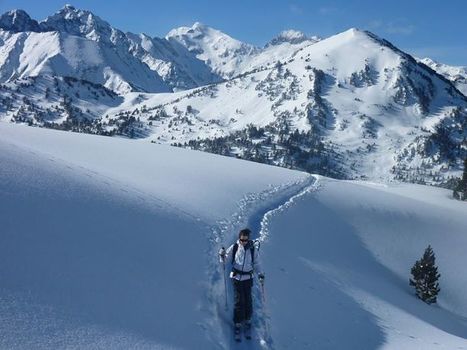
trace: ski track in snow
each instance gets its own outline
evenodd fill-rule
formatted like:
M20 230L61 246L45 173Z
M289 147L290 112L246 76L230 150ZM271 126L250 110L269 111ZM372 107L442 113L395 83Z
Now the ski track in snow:
M261 244L266 243L269 233L269 223L272 217L284 211L291 206L301 197L319 188L319 176L311 175L304 180L290 183L268 189L260 193L249 194L238 204L239 210L232 215L230 219L219 221L211 230L211 242L207 255L209 259L207 280L211 282L208 289L206 305L211 305L210 312L213 316L211 320L206 321L208 327L213 329L210 335L218 337L212 340L214 344L218 344L220 349L242 348L249 349L274 349L274 342L270 333L270 319L267 307L267 281L265 285L264 297L256 277L253 289L253 340L243 340L241 344L234 341L232 328L233 298L233 291L228 274L229 263L224 271L217 258L212 256L212 251L216 254L222 246L228 246L235 241L239 230L245 227L251 228L253 234L253 238L257 238ZM226 298L225 293L224 276L227 281L227 294L228 308L225 304Z

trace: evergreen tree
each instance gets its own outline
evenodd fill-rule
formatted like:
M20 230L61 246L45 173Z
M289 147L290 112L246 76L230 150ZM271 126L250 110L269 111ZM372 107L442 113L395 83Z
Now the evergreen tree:
M464 166L463 175L462 177L460 189L463 196L462 195L463 200L467 200L467 158L465 158L464 161Z
M440 276L437 266L435 264L435 255L430 245L426 249L421 259L415 262L415 263L411 270L412 277L409 281L410 285L415 287L416 296L428 304L436 303L438 294L440 290L438 280Z
M454 198L463 200L467 200L467 158L465 158L464 161L464 167L462 179L459 180L457 185L454 190Z

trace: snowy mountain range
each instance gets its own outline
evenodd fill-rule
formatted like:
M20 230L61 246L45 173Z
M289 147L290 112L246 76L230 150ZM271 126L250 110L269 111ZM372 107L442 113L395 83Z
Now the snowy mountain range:
M228 79L258 68L266 66L279 60L288 58L295 51L320 40L316 37L308 38L303 33L291 30L281 32L277 37L273 39L262 48L241 42L219 31L197 22L191 27L180 27L169 32L166 37L171 42L177 42L194 54L199 59L206 63L212 70L225 79Z
M0 18L0 120L9 121L60 129L111 135L121 135L201 150L343 178L359 178L389 181L395 180L443 185L459 174L462 161L467 155L467 99L465 95L466 71L422 60L416 60L390 43L369 32L353 29L322 40L291 30L281 33L262 48L241 42L217 30L200 23L171 30L165 38L152 38L144 34L123 33L92 13L68 5L39 23L20 10L10 11Z

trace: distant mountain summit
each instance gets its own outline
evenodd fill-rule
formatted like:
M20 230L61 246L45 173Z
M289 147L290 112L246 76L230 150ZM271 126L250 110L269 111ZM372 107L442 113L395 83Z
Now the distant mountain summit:
M113 40L114 42L124 36L122 32L111 27L110 24L100 18L89 11L78 9L71 5L65 5L64 7L54 14L48 17L40 23L43 30L46 31L55 31L67 33L71 35L81 36L96 40L96 39L109 41ZM110 38L113 36L117 36L117 38Z
M285 42L287 42L291 44L299 44L305 41L312 41L316 42L320 40L318 37L314 36L310 38L308 37L302 32L294 30L286 30L281 32L278 36L272 39L266 46L275 45L279 45Z
M37 32L42 31L37 21L30 18L30 17L25 11L21 10L13 10L8 12L7 12L0 16L0 28L13 32L29 32L27 31Z
M166 39L172 42L177 42L185 47L199 59L203 61L212 68L213 72L225 78L230 77L238 73L238 67L244 59L258 53L260 49L252 45L241 42L220 31L207 26L201 23L197 22L191 27L182 27L172 30L166 35Z
M307 38L303 33L291 30L282 32L262 48L239 41L220 31L212 28L201 23L197 22L191 27L182 27L174 29L167 34L166 38L172 42L176 42L185 47L199 59L206 63L217 74L225 79L231 78L250 70L258 68L271 62L287 58L293 50L299 49L300 45L308 45L320 40L316 37Z
M420 61L434 70L438 73L444 76L455 84L456 87L467 97L467 66L451 66L437 62L429 58L425 58L420 60Z

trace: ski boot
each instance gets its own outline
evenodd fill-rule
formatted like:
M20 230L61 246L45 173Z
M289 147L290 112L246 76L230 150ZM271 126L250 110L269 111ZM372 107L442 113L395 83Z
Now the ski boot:
M244 323L244 330L245 338L249 340L252 338L251 333L252 327L251 320L246 320Z
M235 341L240 342L241 342L241 323L235 323L234 328L234 335Z

